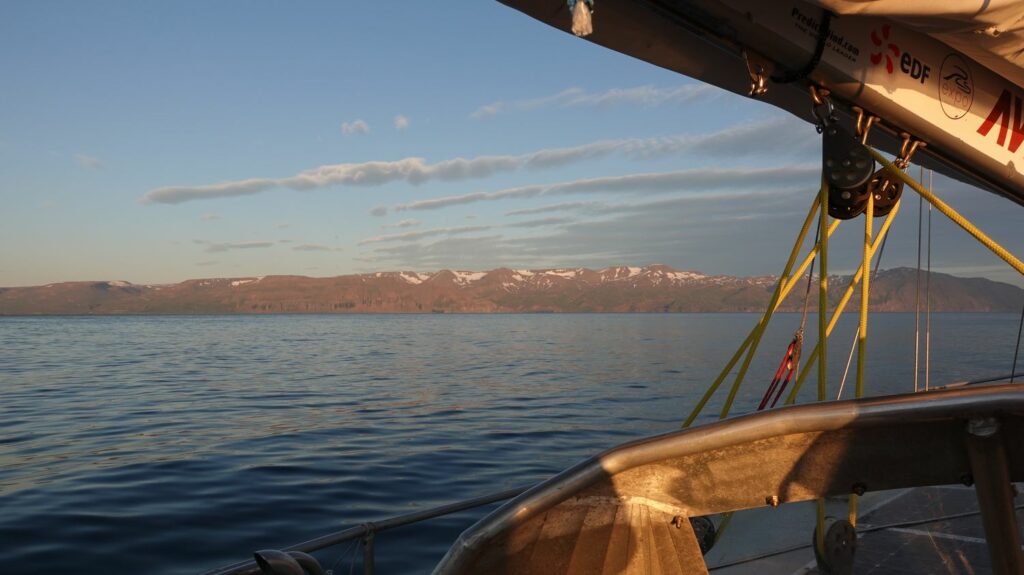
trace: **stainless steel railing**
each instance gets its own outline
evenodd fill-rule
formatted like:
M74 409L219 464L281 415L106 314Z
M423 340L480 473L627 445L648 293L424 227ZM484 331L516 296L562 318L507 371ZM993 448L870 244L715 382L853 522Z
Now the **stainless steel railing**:
M494 493L433 508L372 522L365 523L284 548L281 551L297 551L309 553L348 541L360 540L362 544L364 575L374 575L374 536L383 531L447 515L501 501L514 498L532 486L524 486ZM261 572L253 559L207 571L204 575L253 575Z

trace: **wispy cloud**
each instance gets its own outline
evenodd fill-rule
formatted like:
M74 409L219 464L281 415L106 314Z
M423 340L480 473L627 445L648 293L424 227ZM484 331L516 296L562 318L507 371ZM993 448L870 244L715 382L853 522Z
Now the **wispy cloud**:
M412 243L377 247L372 255L362 256L358 260L369 264L394 266L403 269L471 269L482 270L509 264L509 253L507 249L507 243L500 234L486 236L446 237L428 244ZM524 260L514 260L525 267L535 265Z
M749 247L737 248L737 231L740 227L752 237L762 238L758 246L767 253L777 248L781 251L789 240L790 224L798 225L805 199L813 194L813 184L808 186L782 190L722 191L718 193L660 198L653 201L623 202L592 202L579 206L595 217L580 221L560 221L566 218L544 218L537 220L536 230L524 230L515 224L492 227L504 231L498 234L429 238L369 246L372 250L364 256L376 264L414 269L436 269L463 265L467 269L491 269L499 266L520 267L603 266L662 262L681 269L695 269L712 273L772 273L777 262L771 258L751 260ZM744 210L737 212L736 205L742 205Z
M418 231L376 236L365 239L359 242L360 245L389 242L418 240L430 237L443 236L447 236L470 233L486 230L492 227L488 225L477 225L475 226L467 226L440 228Z
M96 157L81 153L77 153L73 155L73 159L78 166L84 169L91 170L97 170L103 168L103 162Z
M545 213L567 211L571 211L595 206L601 204L598 202L587 201L585 202L564 202L531 208L520 209L506 212L505 216L533 215Z
M480 107L470 116L477 119L489 117L508 111L527 111L550 107L560 108L625 104L654 106L671 103L677 104L684 103L719 93L718 89L706 84L688 84L669 88L660 88L648 85L628 88L614 88L603 92L593 93L580 88L570 88L555 94L531 99L507 101L499 101Z
M194 240L195 243L205 246L205 251L209 253L218 253L233 250L256 249L267 248L274 245L274 241L253 241L231 242L211 242L203 240Z
M531 228L535 228L562 225L574 221L570 218L560 217L549 217L506 224L506 227Z
M367 134L371 131L368 125L363 119L358 119L351 122L343 122L340 128L342 133L346 135L352 135Z
M339 251L340 249L321 244L311 243L305 243L293 246L291 249L295 251L316 252L320 252Z
M404 130L408 128L410 124L410 119L403 115L396 115L393 121L394 127L398 130Z
M381 227L385 228L407 228L419 226L421 223L421 221L417 219L404 219L396 223L390 224L386 224Z
M797 120L779 117L760 122L739 125L718 132L642 139L606 140L571 147L546 149L519 155L480 156L468 159L460 157L431 163L422 158L412 157L394 161L375 161L360 163L324 165L286 178L252 178L198 186L171 186L151 190L144 195L143 202L174 204L192 200L250 195L276 188L304 191L329 186L371 187L401 181L416 185L431 181L459 181L484 178L500 173L523 169L548 169L619 153L634 158L646 158L685 153L716 157L721 156L733 158L756 155L800 155L817 148L817 139L807 137L806 126ZM378 208L371 213L378 216L386 214L386 209ZM772 146L765 146L764 141L770 141Z
M204 213L198 218L202 221L211 221L220 220L221 216L216 213Z
M740 187L762 187L805 184L821 169L811 164L775 168L701 168L661 173L651 173L604 177L578 180L547 185L534 185L510 188L491 192L481 192L423 200L394 206L394 211L421 210L430 210L478 202L574 193L658 193L692 191L705 192Z

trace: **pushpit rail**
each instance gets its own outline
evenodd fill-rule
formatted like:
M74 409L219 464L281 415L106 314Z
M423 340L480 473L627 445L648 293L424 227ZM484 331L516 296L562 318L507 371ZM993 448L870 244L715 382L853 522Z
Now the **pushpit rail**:
M356 540L362 540L364 574L370 575L374 574L374 548L373 541L376 534L383 531L440 517L513 498L523 493L533 485L514 488L424 510L388 518L380 521L368 522L287 547L281 551L296 551L310 553L345 542ZM203 575L255 575L261 572L253 559L206 571Z

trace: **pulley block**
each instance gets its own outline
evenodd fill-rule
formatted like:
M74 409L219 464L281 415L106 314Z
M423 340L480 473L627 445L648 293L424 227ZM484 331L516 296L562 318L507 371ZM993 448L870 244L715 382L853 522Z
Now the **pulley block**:
M873 211L873 216L878 217L888 215L901 197L904 185L903 181L895 177L886 169L882 168L877 171L872 177L868 185L868 192L874 196Z
M817 526L812 536L812 543L819 572L828 575L848 575L852 574L857 541L856 530L848 520L831 517L826 517L822 549L817 546Z
M837 219L852 219L865 211L869 184L875 174L874 161L866 147L836 121L823 126L822 134L823 174L829 186L829 215Z

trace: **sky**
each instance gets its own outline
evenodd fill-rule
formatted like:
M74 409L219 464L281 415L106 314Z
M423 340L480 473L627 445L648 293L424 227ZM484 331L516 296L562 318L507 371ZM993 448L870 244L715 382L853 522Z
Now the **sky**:
M744 276L778 274L818 186L820 145L812 124L763 103L737 96L556 31L496 2L134 2L6 2L0 13L0 286L39 285L61 281L120 280L143 284L171 283L196 278L292 274L318 277L391 270L430 271L666 264L681 270ZM1016 253L1024 253L1019 205L936 175L935 192ZM1023 284L1018 275L935 211L933 218L932 269ZM918 201L909 191L883 255L882 268L917 265ZM830 269L841 274L857 267L864 224L859 220L842 225L831 243Z

